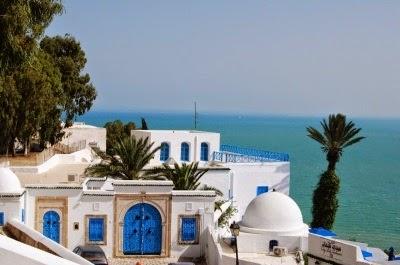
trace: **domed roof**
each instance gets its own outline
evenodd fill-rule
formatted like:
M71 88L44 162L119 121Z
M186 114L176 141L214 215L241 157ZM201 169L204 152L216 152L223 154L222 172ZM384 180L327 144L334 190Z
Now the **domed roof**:
M20 182L17 176L7 167L0 165L0 193L12 193L21 192L22 190Z
M302 230L306 226L303 222L302 214L296 202L288 196L279 192L268 192L260 195L253 199L247 207L242 222L242 226L252 229L268 231L292 231L300 229Z

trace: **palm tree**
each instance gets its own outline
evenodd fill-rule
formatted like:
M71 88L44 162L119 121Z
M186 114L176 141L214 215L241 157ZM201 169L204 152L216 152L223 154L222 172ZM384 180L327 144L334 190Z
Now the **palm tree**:
M193 162L189 164L183 163L180 166L178 163L174 163L174 167L170 167L168 164L164 164L160 167L155 168L146 173L149 178L158 179L164 179L171 180L174 184L174 190L195 190L199 187L201 178L209 169L198 169L198 162Z
M321 124L324 132L320 132L316 129L312 127L307 127L308 137L320 143L322 151L326 154L326 159L328 162L328 166L326 171L321 176L317 187L314 191L313 198L313 207L312 211L313 215L312 227L324 227L328 229L332 228L338 206L337 194L339 190L340 180L335 171L336 165L343 153L343 149L361 141L364 137L358 135L362 128L356 128L354 123L352 121L346 122L346 116L342 114L330 115L327 122L324 118Z
M153 158L155 153L161 148L159 147L153 148L154 142L150 143L148 138L138 140L130 135L115 141L113 148L113 155L107 154L99 150L95 150L97 154L104 160L100 163L89 167L85 170L86 175L91 175L97 177L110 177L118 179L132 180L141 178L140 174L143 169L149 162Z

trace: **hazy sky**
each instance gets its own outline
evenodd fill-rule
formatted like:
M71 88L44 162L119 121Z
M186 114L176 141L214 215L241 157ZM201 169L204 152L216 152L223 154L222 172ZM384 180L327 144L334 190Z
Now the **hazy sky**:
M341 112L354 116L383 116L400 117L400 1L297 1L255 1L188 0L176 1L99 1L64 0L65 13L55 19L47 31L49 35L69 33L77 38L85 49L88 60L87 68L98 91L98 97L93 109L126 111L135 110L193 110L193 101L197 101L200 111L219 111L241 113L255 112L268 114L319 115L334 112Z

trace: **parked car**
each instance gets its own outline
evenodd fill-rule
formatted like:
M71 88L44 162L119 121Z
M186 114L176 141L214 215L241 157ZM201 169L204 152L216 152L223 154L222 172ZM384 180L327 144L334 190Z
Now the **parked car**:
M87 260L96 265L108 265L108 262L104 252L103 251L99 246L95 245L81 245L76 247L73 251L73 252Z

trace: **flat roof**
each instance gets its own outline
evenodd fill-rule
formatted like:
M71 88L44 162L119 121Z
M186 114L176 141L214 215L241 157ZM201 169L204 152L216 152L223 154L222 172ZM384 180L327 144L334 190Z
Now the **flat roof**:
M192 134L199 133L203 133L216 134L220 134L216 132L203 131L195 130L138 130L134 129L136 130L131 130L134 131L156 133L187 133L189 134L194 133Z

